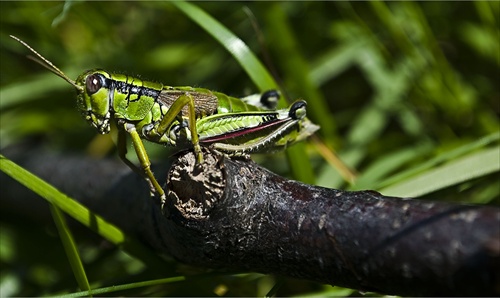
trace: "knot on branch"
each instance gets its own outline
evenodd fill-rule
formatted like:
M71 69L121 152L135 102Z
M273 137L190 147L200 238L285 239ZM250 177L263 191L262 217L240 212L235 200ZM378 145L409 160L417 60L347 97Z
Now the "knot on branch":
M214 206L222 197L226 185L225 174L223 163L224 156L217 152L213 152L206 148L203 148L204 162L200 164L196 164L196 157L193 152L189 152L180 156L173 164L169 172L169 176L167 180L167 200L162 207L164 213L168 218L173 212L178 211L186 219L196 219L194 220L206 219L209 215L211 210Z

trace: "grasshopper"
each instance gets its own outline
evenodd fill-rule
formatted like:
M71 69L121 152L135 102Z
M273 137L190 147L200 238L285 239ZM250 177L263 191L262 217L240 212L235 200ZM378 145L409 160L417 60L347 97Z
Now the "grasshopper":
M150 168L151 164L142 140L181 148L192 146L195 152L197 165L204 161L201 146L208 146L230 156L246 156L251 153L262 153L282 149L313 134L319 127L306 119L306 102L302 100L295 101L289 108L276 110L276 104L280 94L272 89L259 96L251 96L240 99L207 89L188 87L172 87L126 75L111 73L101 69L95 69L84 72L74 82L58 68L22 40L10 35L37 56L30 58L71 84L77 90L77 107L87 121L103 135L110 132L110 122L114 119L118 128L118 150L120 158L133 170L143 176L149 183L152 193L156 192L160 197L162 206L166 199L164 191L154 176ZM131 137L132 143L140 163L140 168L127 159L126 139L127 134Z

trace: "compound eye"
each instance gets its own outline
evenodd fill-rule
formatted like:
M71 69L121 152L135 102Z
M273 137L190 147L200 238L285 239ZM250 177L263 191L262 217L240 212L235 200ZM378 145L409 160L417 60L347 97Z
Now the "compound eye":
M87 92L90 96L91 95L95 93L102 87L102 83L99 76L100 75L94 74L90 75L86 78L86 86Z

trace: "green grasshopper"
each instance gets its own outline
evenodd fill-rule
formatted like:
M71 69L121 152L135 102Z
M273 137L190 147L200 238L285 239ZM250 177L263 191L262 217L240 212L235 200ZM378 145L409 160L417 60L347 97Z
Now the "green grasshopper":
M148 182L152 191L160 195L162 206L166 199L164 191L154 176L150 168L151 164L142 140L178 147L194 147L197 165L203 163L203 155L200 146L208 146L231 156L246 156L251 153L262 153L282 149L313 134L319 127L306 119L306 102L302 100L295 101L288 109L274 109L280 94L272 90L264 93L260 96L252 96L240 99L206 89L189 87L173 87L154 82L144 81L134 77L121 74L113 74L100 69L95 69L84 72L74 81L67 77L63 72L26 43L15 36L11 36L35 54L39 59L30 56L31 59L40 64L75 87L77 92L77 107L85 119L102 134L109 133L111 119L115 121L119 130L117 143L120 158L133 170L143 176ZM127 132L130 136L142 170L126 158L126 142Z

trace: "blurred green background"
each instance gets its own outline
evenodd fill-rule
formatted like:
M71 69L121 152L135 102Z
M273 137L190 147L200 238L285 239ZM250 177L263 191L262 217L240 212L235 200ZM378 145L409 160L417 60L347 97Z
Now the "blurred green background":
M279 174L323 186L347 189L374 189L388 195L419 196L423 199L499 204L499 139L500 87L499 2L195 2L199 7L244 41L272 74L289 100L302 98L308 101L308 117L322 127L316 138L294 150L305 150L309 158L296 159L292 153L287 157L299 165L290 166L284 153L254 157L257 161ZM112 136L101 136L84 121L76 110L75 93L70 85L27 58L29 51L8 36L15 35L29 44L73 79L85 70L97 67L175 86L191 86L208 88L234 96L246 96L260 91L245 70L216 39L215 33L208 33L171 2L75 2L0 2L1 45L0 108L0 149L26 140L58 152L80 152L87 155L116 157ZM29 217L20 224L1 220L1 295L44 295L77 291L77 287L62 251L53 226L31 228ZM277 281L275 277L253 274L223 276L119 293L125 295L248 296L265 295ZM103 250L89 240L81 240L80 250L94 287L162 277L161 272L151 272L119 250L108 248ZM348 295L352 291L285 279L277 295ZM168 158L173 152L153 143L146 147L153 161ZM32 250L32 241L37 241L37 251L59 251L41 261ZM308 168L312 174L303 177L297 176L296 166ZM338 156L345 166L339 165L333 156Z

